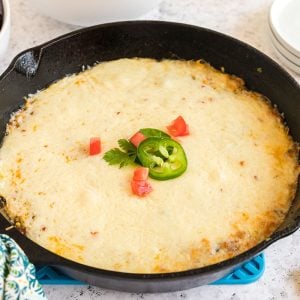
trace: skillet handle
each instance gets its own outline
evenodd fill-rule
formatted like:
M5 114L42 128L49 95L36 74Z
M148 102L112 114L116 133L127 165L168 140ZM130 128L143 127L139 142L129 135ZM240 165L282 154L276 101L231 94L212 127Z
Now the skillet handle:
M21 54L17 59L15 63L14 67L17 72L22 74L26 76L28 78L32 77L36 74L39 67L40 62L42 54L42 53L41 49L35 48Z

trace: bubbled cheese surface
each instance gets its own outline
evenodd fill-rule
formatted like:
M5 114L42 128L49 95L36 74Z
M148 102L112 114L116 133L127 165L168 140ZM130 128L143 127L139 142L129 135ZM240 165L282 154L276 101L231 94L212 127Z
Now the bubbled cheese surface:
M298 174L297 151L278 115L261 95L246 91L241 80L222 73L201 62L176 61L166 60L159 62L149 59L122 59L114 61L102 63L80 74L67 77L28 98L25 107L12 117L0 153L0 194L7 200L6 213L17 225L22 227L28 237L42 246L64 257L96 268L138 273L170 272L200 267L218 262L238 254L252 247L269 236L281 223L290 205L294 192ZM143 198L133 195L130 186L134 167L119 168L115 166L109 166L103 159L103 153L117 146L118 139L129 138L141 128L150 127L166 131L166 125L181 114L189 125L191 135L179 138L188 158L188 170L176 179L164 181L149 180L154 191ZM95 156L88 156L89 138L98 136L102 139L102 153Z

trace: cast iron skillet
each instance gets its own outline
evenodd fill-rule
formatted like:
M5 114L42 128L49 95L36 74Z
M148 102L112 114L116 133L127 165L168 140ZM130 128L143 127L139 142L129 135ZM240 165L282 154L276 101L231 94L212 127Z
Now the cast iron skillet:
M84 29L63 36L37 47L25 51L18 55L0 78L0 115L1 119L0 140L4 137L6 124L12 111L16 110L23 102L23 97L45 87L68 74L75 73L81 71L83 65L92 65L96 62L107 61L125 57L148 57L158 59L168 58L177 59L203 59L217 68L225 67L226 72L234 74L244 79L248 88L264 94L276 104L280 112L284 112L285 119L295 140L300 142L300 88L294 80L277 64L269 58L255 49L235 39L207 29L182 24L150 21L133 21L107 24ZM55 266L74 278L85 281L93 285L118 290L134 292L163 292L187 289L208 283L220 278L246 260L257 254L276 241L296 231L300 226L300 194L298 189L297 195L285 220L278 230L268 239L244 253L226 261L206 267L187 271L164 274L135 274L107 271L86 266L70 261L52 253L39 246L14 229L8 232L21 246L34 264ZM2 233L9 224L1 215L0 229Z

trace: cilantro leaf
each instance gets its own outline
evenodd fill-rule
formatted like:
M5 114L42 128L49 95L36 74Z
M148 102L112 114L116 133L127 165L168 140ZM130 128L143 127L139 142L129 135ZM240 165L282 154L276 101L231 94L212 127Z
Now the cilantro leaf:
M137 150L135 146L129 141L125 139L122 139L118 140L119 147L125 152L130 153L136 153Z
M151 137L165 138L169 138L170 136L166 133L160 130L152 128L143 128L138 131L141 132L144 136L148 138Z
M108 151L104 154L103 159L110 165L115 165L119 164L120 169L121 168L127 165L132 164L136 160L137 154L137 150L135 146L129 141L125 139L120 139L118 142L119 146L121 149L117 148L114 148Z
M119 139L118 142L119 148L114 148L108 151L104 154L103 159L110 165L117 165L121 168L127 165L135 163L141 164L137 158L137 149L129 140L125 139ZM170 136L166 133L160 130L152 128L144 128L139 130L146 138L152 137L165 138L169 138Z
M122 151L118 148L113 148L105 153L103 157L104 160L110 165L114 165L119 164L121 168L125 166L134 162L135 158L135 157L127 155L129 154L127 153Z

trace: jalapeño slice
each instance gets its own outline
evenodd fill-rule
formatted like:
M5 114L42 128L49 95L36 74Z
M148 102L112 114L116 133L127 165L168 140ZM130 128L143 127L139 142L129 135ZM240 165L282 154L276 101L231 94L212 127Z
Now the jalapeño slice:
M154 179L161 180L166 180L178 177L183 173L184 173L187 167L187 161L185 153L181 145L177 142L170 138L166 138L150 137L140 143L137 150L137 154L139 159L143 166L149 168L149 176Z
M160 130L152 128L143 128L138 131L143 134L146 138L154 137L165 138L171 138L169 137L171 136L166 133Z

